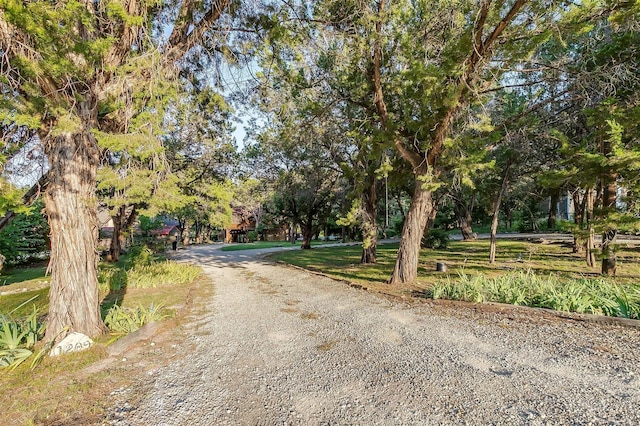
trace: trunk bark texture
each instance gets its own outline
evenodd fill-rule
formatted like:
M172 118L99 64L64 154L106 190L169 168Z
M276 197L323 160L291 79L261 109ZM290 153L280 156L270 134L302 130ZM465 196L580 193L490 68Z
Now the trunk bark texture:
M549 212L547 220L547 229L555 229L556 225L557 213L557 206L559 201L560 195L559 189L558 191L554 191L551 195L550 200L550 205Z
M602 240L602 261L601 274L606 275L616 276L616 270L617 256L614 249L614 245L616 241L617 233L617 226L612 222L607 230L603 233ZM616 181L618 177L614 170L610 169L602 176L602 181L603 189L602 196L604 214L608 216L616 211L617 191L617 185ZM608 158L612 155L613 148L611 140L607 138L601 141L602 150L602 154Z
M377 227L376 218L377 198L376 177L374 173L369 173L367 181L367 186L363 192L362 197L362 235L363 239L361 261L362 264L375 264L377 251Z
M593 226L593 214L595 201L594 198L594 192L592 188L588 188L585 192L584 198L583 221L586 219L587 225L587 237L585 243L585 253L587 266L593 268L596 266L596 262L594 250L595 246L595 232Z
M311 242L313 235L313 228L312 219L308 217L308 220L306 224L302 224L302 228L303 240L301 247L301 249L311 249Z
M585 214L587 202L587 197L586 192L581 198L581 191L577 189L573 192L572 196L575 213L574 214L574 222L578 227L579 231L583 229L585 220ZM584 251L585 246L582 239L574 235L573 253L580 254Z
M433 194L431 190L423 189L420 181L416 181L416 186L404 225L401 238L394 270L389 282L390 284L411 283L416 281L421 242L428 218L430 217L433 210Z
M472 224L472 217L471 212L473 208L473 200L469 203L465 202L465 200L456 197L454 200L454 211L463 240L474 240L478 237L473 233Z
M45 203L49 221L51 237L51 260L49 266L51 274L49 313L45 339L50 340L67 334L63 330L80 332L92 337L104 333L106 329L100 316L97 273L98 254L97 249L98 232L97 215L97 202L95 192L96 175L99 157L99 151L95 137L85 128L77 133L67 133L43 138L46 153L50 161L49 185L45 194Z
M490 264L494 264L496 255L496 238L499 220L499 215L501 202L504 194L508 185L508 177L510 169L510 165L508 165L505 170L502 182L498 195L494 204L492 220L490 239Z
M127 212L128 208L127 206L121 206L118 210L117 214L112 217L114 228L109 251L107 258L107 262L117 262L123 250L125 242L125 238L123 232L131 228L137 215L135 206L130 208L130 212Z
M183 231L182 239L183 241L183 246L187 247L188 245L189 247L191 240L190 241L190 236L191 228L189 220L185 220Z

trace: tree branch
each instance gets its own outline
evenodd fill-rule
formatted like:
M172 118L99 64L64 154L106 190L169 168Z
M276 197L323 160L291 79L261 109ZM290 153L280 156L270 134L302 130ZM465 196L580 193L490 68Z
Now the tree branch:
M229 4L231 0L214 0L210 8L198 23L193 23L189 18L193 16L194 9L197 3L193 0L184 0L183 4L174 28L168 40L168 50L166 56L170 64L179 59L200 41L207 30L211 28L212 24L217 21Z

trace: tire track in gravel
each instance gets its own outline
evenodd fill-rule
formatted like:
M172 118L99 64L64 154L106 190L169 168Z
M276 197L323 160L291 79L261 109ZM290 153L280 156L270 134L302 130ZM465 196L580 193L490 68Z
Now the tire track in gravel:
M189 351L183 360L167 366L147 380L146 393L126 415L112 417L111 425L311 424L640 424L640 337L636 329L562 321L545 323L526 321L523 315L469 312L468 317L425 305L410 306L301 271L270 264L249 252L221 252L205 246L194 247L181 254L182 259L200 264L215 283L215 294L205 317L195 318L187 339Z

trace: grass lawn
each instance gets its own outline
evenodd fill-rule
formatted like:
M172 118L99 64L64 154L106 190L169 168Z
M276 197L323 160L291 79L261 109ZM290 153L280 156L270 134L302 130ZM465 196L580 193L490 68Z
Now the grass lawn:
M51 277L45 276L46 269L46 265L35 266L20 268L14 268L3 270L0 276L0 291L3 291L2 287L17 283L28 286L28 283L32 281L49 281Z
M477 240L468 242L450 241L447 249L436 250L430 249L421 249L418 274L418 286L425 287L457 275L462 272L471 275L482 273L490 277L498 276L512 270L531 270L539 274L556 274L575 277L599 276L599 270L588 268L582 256L571 252L571 248L563 244L539 244L522 241L499 240L497 244L497 256L495 265L489 265L489 240ZM272 258L294 265L318 271L361 284L372 282L384 283L389 277L394 267L398 247L397 243L378 246L376 265L360 265L361 250L360 246L329 247L303 251L292 251L273 254ZM618 252L618 268L617 280L621 282L640 282L640 248L620 248ZM436 262L445 262L449 270L445 274L436 271Z
M360 265L361 248L356 246L346 247L318 248L313 250L284 252L271 255L274 259L352 282L374 290L401 296L422 295L431 297L435 288L439 297L473 301L504 301L501 295L496 299L495 292L518 293L513 303L531 306L557 307L561 310L592 313L604 313L615 312L620 299L628 299L629 306L623 308L632 311L631 317L637 316L640 308L640 249L636 247L618 247L617 278L604 278L599 275L599 270L588 268L582 255L574 254L566 243L540 244L521 241L499 240L497 246L497 259L494 265L488 264L489 240L466 241L451 241L448 248L440 250L423 249L420 254L417 283L406 286L390 286L384 283L390 276L395 263L398 245L394 244L378 246L376 265ZM446 273L436 271L436 262L444 262L449 269ZM607 296L587 294L595 287L605 292ZM539 288L552 293L549 297L539 295ZM534 301L525 301L527 295L533 295ZM494 294L486 296L488 287ZM531 282L538 287L533 291Z
M248 250L269 248L278 247L283 247L300 246L302 241L298 241L294 244L284 241L258 241L251 243L241 243L230 245L226 245L221 248L221 251L235 251ZM310 242L312 246L318 246L331 243L336 243L337 241L315 241Z

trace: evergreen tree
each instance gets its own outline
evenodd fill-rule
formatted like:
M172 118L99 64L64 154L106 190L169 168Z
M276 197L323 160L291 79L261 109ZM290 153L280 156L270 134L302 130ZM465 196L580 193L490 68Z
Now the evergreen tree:
M0 49L3 57L1 73L3 119L35 128L49 160L48 186L45 201L51 232L51 283L47 339L53 339L61 330L78 331L93 336L105 331L99 312L97 268L96 174L102 155L102 145L144 145L156 135L163 91L154 89L168 88L177 75L178 62L187 55L206 55L220 35L213 27L229 4L229 0L168 2L111 0L102 2L84 1L27 1L4 0L0 2Z

